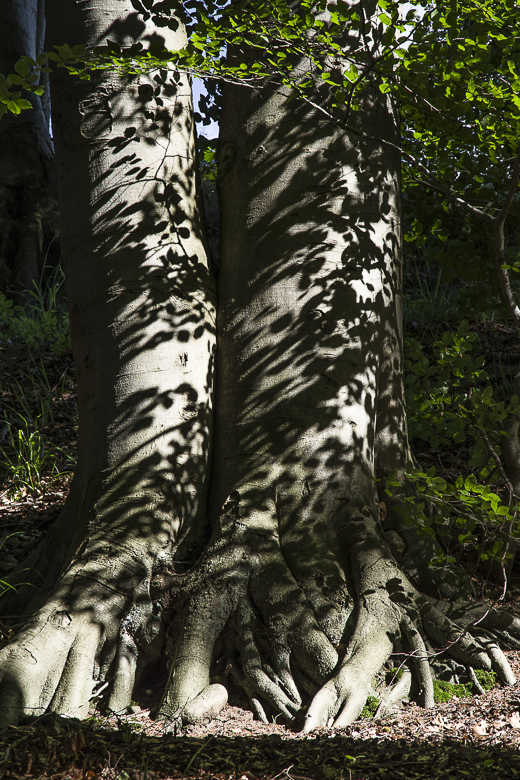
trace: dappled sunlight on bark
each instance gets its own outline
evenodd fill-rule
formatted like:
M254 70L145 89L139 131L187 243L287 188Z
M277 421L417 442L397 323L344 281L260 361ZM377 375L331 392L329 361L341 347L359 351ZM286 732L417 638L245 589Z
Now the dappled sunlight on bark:
M0 658L0 703L5 724L47 710L83 716L105 682L105 704L116 712L124 711L146 666L168 656L169 678L155 715L178 724L214 715L226 702L228 689L242 691L255 715L266 722L279 714L305 729L344 727L358 717L381 669L393 654L404 661L404 682L391 682L381 697L382 709L409 693L426 706L433 705L433 668L441 655L453 670L494 669L506 685L515 679L499 645L520 647L520 622L492 611L485 615L444 601L445 586L428 572L432 546L403 525L390 499L382 514L378 481L410 460L402 384L400 168L396 111L371 74L357 111L338 119L328 121L308 103L287 100L288 90L274 80L252 89L226 85L219 151L219 190L223 217L218 316L199 207L190 87L185 78L166 69L152 76L122 77L115 72L96 74L86 83L54 76L53 104L69 303L78 382L80 430L78 467L66 507L33 561L36 597L22 586L8 604L40 608ZM72 34L94 46L111 36L157 42L158 32L146 26L130 2L88 3L50 0L52 41ZM369 62L379 43L373 32L346 33L345 45L359 47ZM181 27L165 41L171 49L184 43ZM213 372L216 376L215 436L213 432ZM316 99L327 99L327 85L320 85Z
M20 709L26 716L46 710L85 715L97 681L109 680L108 706L124 710L129 704L136 677L147 662L158 658L162 649L162 612L167 576L192 564L207 537L206 502L211 431L215 321L214 288L198 211L191 91L188 81L173 74L162 87L162 100L155 101L153 75L136 78L100 73L83 82L58 72L52 77L53 123L59 177L67 290L78 385L80 428L77 468L66 507L32 561L31 572L21 571L18 591L5 603L9 612L43 606L12 645L3 650L0 671L4 721L16 722ZM93 4L56 2L48 2L50 41L73 37L95 46L112 36L148 40L158 35L141 21L130 3L106 3L101 14ZM182 29L177 35L166 30L167 46L183 45Z

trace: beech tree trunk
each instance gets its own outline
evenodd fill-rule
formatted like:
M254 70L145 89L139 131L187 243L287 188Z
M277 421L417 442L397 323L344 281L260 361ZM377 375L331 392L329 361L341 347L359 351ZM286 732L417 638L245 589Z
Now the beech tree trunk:
M186 78L170 72L161 87L162 101L155 101L156 73L136 80L107 71L82 82L58 71L52 78L52 105L62 223L67 293L77 374L80 430L77 470L65 508L45 543L26 564L39 598L49 597L13 645L3 650L0 710L4 722L48 709L80 717L87 712L96 679L111 679L110 707L119 710L128 706L140 656L157 657L162 647L160 601L164 576L176 566L183 570L197 554L205 533L215 336L214 289L199 218L191 88ZM144 23L127 0L94 3L83 0L48 0L49 43L84 42L91 48L109 39L119 44L160 39L158 34ZM169 49L183 46L184 32L180 27L177 33L161 32ZM27 599L28 589L20 586L16 601Z
M352 723L362 709L375 677L394 651L407 660L402 682L380 694L383 709L408 693L415 677L415 696L429 707L433 702L431 659L442 650L454 669L494 668L506 684L515 679L498 644L520 647L520 622L504 614L435 600L436 583L424 575L430 552L400 521L390 501L383 507L376 479L404 466L409 456L402 388L401 279L398 132L395 110L376 82L368 83L359 111L347 118L350 129L322 117L313 107L293 101L273 81L254 89L226 88L219 151L222 242L219 288L216 436L212 455L212 365L215 341L214 293L197 207L190 86L176 74L162 91L163 105L154 101L155 80L122 78L111 72L82 83L55 77L53 105L69 302L79 386L80 420L79 465L66 507L51 535L32 560L46 601L14 642L0 653L0 712L3 723L47 710L83 717L97 680L109 682L108 707L124 711L142 665L167 650L172 670L157 715L168 719L197 720L223 707L229 686L242 686L257 717L306 715L304 729ZM52 41L129 42L154 36L126 0L112 0L101 7L89 0L51 0ZM377 28L349 42L370 57L377 46ZM164 44L182 46L181 29ZM164 604L170 617L164 632Z
M242 686L253 710L263 721L280 712L289 720L306 711L304 730L330 725L347 726L361 713L376 676L394 651L409 653L416 680L415 695L427 706L433 705L433 685L429 659L441 645L461 667L495 668L506 683L515 678L492 637L484 632L474 638L450 620L441 603L417 589L443 590L427 573L432 547L401 523L392 503L382 504L376 480L404 467L410 457L403 400L398 122L395 110L374 79L367 87L359 111L348 116L349 132L342 125L346 115L331 122L309 104L287 102L288 92L272 82L255 89L225 85L219 149L219 190L221 209L221 255L218 288L216 437L211 496L213 536L190 582L182 584L185 605L176 627L172 676L159 713L165 718L210 713L226 681ZM412 675L408 668L402 682L380 695L383 709L411 691ZM349 46L370 56L376 51L378 30L350 37ZM507 618L512 645L520 638L519 623ZM312 95L313 102L328 101L323 89ZM472 620L462 609L463 621L467 628Z
M44 264L58 263L60 251L58 236L59 222L53 148L49 130L48 95L41 98L29 95L33 108L17 116L7 113L0 122L0 291L9 288L23 298L24 291L30 291L39 286ZM3 0L0 9L0 73L6 75L14 72L14 65L23 54L35 58L43 49L45 26L43 0Z

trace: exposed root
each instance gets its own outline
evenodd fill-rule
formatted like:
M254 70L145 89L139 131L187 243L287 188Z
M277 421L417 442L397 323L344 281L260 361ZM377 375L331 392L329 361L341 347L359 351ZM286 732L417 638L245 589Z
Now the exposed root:
M171 667L169 679L156 716L160 719L173 719L179 716L186 706L192 702L210 686L210 669L214 645L218 635L223 628L233 604L226 596L226 591L222 592L215 587L210 586L206 588L200 588L190 595L184 610L182 625L182 635L177 638L178 644L176 654ZM208 699L208 713L204 712L203 699L197 711L201 719L209 715L211 705Z
M180 619L174 624L176 647L170 678L158 716L193 723L216 715L228 700L223 677L211 678L215 646L220 635L220 669L245 691L254 714L264 722L277 713L292 722L312 698L304 723L306 733L318 727L344 727L356 720L373 688L374 679L393 652L409 654L401 679L381 696L378 717L409 693L414 675L422 705L433 706L432 662L440 655L462 662L475 683L474 669L494 669L503 684L513 685L515 678L497 642L506 634L514 644L520 628L515 618L479 606L462 613L462 605L448 606L420 595L384 550L365 543L351 582L342 581L336 591L315 586L311 602L296 579L276 533L252 533L239 523L209 546L196 572L183 582L185 601ZM151 565L135 551L118 551L112 560L92 552L72 566L55 593L22 634L0 654L0 705L3 725L16 722L20 714L39 715L48 710L64 715L85 717L99 682L109 682L108 707L121 712L129 705L142 653L158 652L162 643L160 615L154 614L149 589ZM342 604L338 594L356 592L355 606ZM328 615L327 622L318 621L314 608ZM325 597L330 599L329 609L324 608ZM316 577L315 583L325 582L325 578Z
M485 647L491 659L493 669L502 683L506 685L513 685L517 682L515 676L502 650L495 643L491 642Z
M263 516L261 533L251 532L241 524L235 524L208 548L193 579L193 592L188 596L183 614L181 635L174 638L177 645L169 681L159 712L159 718L174 718L209 685L212 656L216 639L230 618L236 638L236 648L239 652L241 669L234 672L234 679L244 690L256 715L264 721L271 712L282 714L290 722L302 707L302 697L293 675L294 668L319 687L330 677L338 662L338 653L320 626L303 589L297 583L282 553L277 532L269 533L268 521L274 518ZM334 609L332 605L328 611L328 624L337 624L333 617ZM343 614L346 606L342 600L338 611ZM314 593L316 603L321 603Z
M434 704L432 664L440 653L472 669L494 669L502 681L510 685L515 678L495 639L491 625L499 625L501 631L518 629L513 619L495 613L475 625L476 620L459 620L460 612L450 618L447 608L418 592L383 548L365 544L354 581L347 586L358 593L352 619L343 619L343 633L336 649L326 635L283 554L276 534L263 534L259 545L257 537L238 523L208 549L186 607L182 635L178 639L170 683L161 710L161 717L205 718L214 711L209 691L213 649L219 634L227 628L227 673L246 693L255 716L265 722L277 712L288 721L295 719L307 702L309 689L313 696L304 723L305 733L319 727L345 727L358 717L372 689L374 678L395 650L408 652L412 669L405 667L400 681L382 696L378 717L409 693L414 673L422 705L429 708ZM314 594L313 603L323 605L323 594ZM345 645L346 651L342 659L337 651ZM217 702L224 700L215 692Z
M477 669L491 670L491 658L479 641L471 636L465 629L451 620L431 604L425 604L421 612L422 623L429 637L440 647L445 647L450 656L466 665L470 665Z
M182 711L182 720L184 724L193 724L199 722L205 717L216 717L228 701L228 696L226 688L222 685L218 684L214 684L207 687L192 700Z
M403 630L409 643L419 683L422 700L422 705L426 708L431 708L434 704L434 695L433 680L426 647L423 639L418 629L413 625L409 619L404 619L402 626Z
M160 643L160 618L154 614L148 593L148 573L138 557L118 550L117 561L108 566L102 555L92 554L86 563L76 562L62 580L54 594L11 644L0 652L0 726L16 724L21 716L37 716L49 711L70 717L83 718L87 716L91 700L96 696L95 687L106 679L112 684L108 707L121 712L130 704L138 653L149 651L154 642Z
M391 654L393 647L387 628L380 620L362 609L358 623L347 654L338 672L321 688L312 701L305 720L304 731L308 733L318 727L326 727L333 724L337 728L343 727L354 721L359 715L371 690L372 680Z
M467 668L468 674L475 690L478 695L484 695L485 691L478 679L472 667L471 666Z
M382 696L374 717L376 719L383 717L389 710L409 695L411 689L412 679L411 671L405 667L402 672L402 676L394 686L385 692Z

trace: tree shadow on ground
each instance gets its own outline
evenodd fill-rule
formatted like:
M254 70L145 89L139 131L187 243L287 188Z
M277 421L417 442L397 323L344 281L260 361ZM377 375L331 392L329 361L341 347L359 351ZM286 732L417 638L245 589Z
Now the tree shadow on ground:
M179 780L183 778L202 778L210 780L312 780L462 780L471 777L478 780L514 778L520 776L520 759L517 750L510 746L467 744L450 739L435 741L383 738L356 739L344 734L318 734L311 738L285 738L277 734L252 738L247 736L194 738L170 735L152 736L136 733L123 724L118 731L107 730L92 722L69 721L51 716L46 716L37 723L5 731L0 736L3 758L0 767L8 778L31 777L110 777L128 780Z

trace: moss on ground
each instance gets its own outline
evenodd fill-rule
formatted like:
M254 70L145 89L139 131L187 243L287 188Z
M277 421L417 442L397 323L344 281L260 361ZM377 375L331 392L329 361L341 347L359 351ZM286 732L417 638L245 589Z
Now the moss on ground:
M463 698L472 697L472 683L464 684L455 684L440 680L433 680L434 696L434 703L445 703L449 701L454 697Z
M475 670L475 675L480 684L484 690L490 690L496 685L497 679L496 673L491 671L479 670Z
M433 681L435 703L444 703L449 701L454 697L463 698L467 698L477 694L471 681L465 684L455 684L440 680ZM493 672L489 672L481 670L475 670L475 676L484 690L490 690L496 683L496 674Z
M373 717L378 707L380 702L378 698L373 696L368 696L366 703L357 719L369 719Z
M474 685L471 681L465 684L461 683L457 684L435 679L433 682L435 703L446 703L455 697L462 698L468 698L477 694L474 690ZM490 690L496 685L496 674L492 672L480 670L475 670L475 675L478 681L484 690ZM369 696L365 705L357 719L369 719L373 717L379 705L380 701L377 697ZM395 685L395 680L401 676L402 670L395 677L392 673L388 673Z

